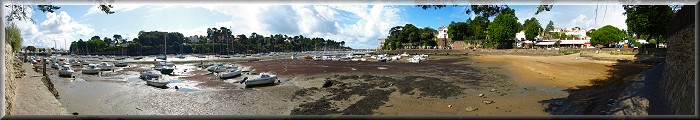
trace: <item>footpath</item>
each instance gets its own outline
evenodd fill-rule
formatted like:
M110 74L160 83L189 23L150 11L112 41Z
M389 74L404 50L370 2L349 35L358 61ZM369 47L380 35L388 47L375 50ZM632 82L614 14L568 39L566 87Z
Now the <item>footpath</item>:
M26 76L18 80L17 81L17 93L13 101L12 108L10 111L10 115L71 115L53 95L41 80L43 76L39 73L33 70L33 66L25 62L22 67L26 72Z

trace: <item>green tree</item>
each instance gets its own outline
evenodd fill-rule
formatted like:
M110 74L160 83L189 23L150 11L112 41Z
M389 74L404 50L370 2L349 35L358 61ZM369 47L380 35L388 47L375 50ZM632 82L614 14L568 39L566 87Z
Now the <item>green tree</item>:
M635 34L640 35L648 34L650 36L644 39L649 40L666 34L666 27L669 23L674 14L670 6L666 5L624 5L625 12L624 13L627 17L626 22L628 27L628 31L630 31ZM657 43L665 43L665 41L660 41Z
M490 22L488 19L488 18L481 16L477 16L470 22L471 32L472 30L474 35L473 38L475 39L479 39L481 40L486 39L487 33L486 35L487 28L490 23Z
M537 19L533 17L533 18L525 20L524 26L525 30L525 36L527 40L534 40L534 39L538 34L539 36L540 31L542 30L541 25L540 25L538 20Z
M489 37L488 42L488 46L493 47L497 46L501 44L507 44L507 40L514 39L516 34L520 28L519 29L520 24L517 20L519 19L512 14L499 14L488 27L488 35Z
M454 21L448 26L448 30L447 32L449 36L451 39L456 41L459 40L466 40L468 36L473 36L473 34L470 29L469 25L465 22L454 22Z
M14 52L18 52L21 48L21 46L23 42L23 40L21 36L21 32L16 25L17 24L11 23L7 26L6 25L5 32L6 36L5 37L6 43L10 45L12 47L12 51Z
M36 50L36 47L32 46L28 46L25 48L27 51L36 52L37 48Z
M116 34L114 35L113 36L113 40L117 41L115 42L118 43L125 43L126 41L126 39L123 39L121 35Z
M554 23L550 20L545 29L545 31L550 31L554 29Z
M593 33L591 37L591 44L596 45L601 44L599 45L604 45L618 42L623 39L625 35L624 32L619 29L615 27L610 25L607 25L599 29L594 32Z

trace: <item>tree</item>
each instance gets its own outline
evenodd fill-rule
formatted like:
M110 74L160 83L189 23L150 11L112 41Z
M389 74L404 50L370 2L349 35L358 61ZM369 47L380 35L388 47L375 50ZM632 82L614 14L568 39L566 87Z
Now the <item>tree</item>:
M109 45L113 43L114 42L111 38L105 37L104 36L103 40L105 43L105 44Z
M533 18L526 20L524 24L525 32L526 39L530 40L534 40L534 39L538 34L539 36L540 31L542 30L541 25L540 25L538 20L537 19L533 17Z
M497 46L500 44L504 44L510 39L514 39L516 34L520 28L519 29L520 24L517 20L519 19L512 14L500 14L494 18L494 20L488 27L488 35L489 37L487 46L493 47Z
M554 29L554 23L550 20L545 29L545 31L550 31Z
M21 48L21 46L23 42L23 40L21 36L21 32L16 25L17 24L11 23L5 29L5 35L6 33L5 39L7 44L8 44L12 47L12 51L14 52L18 52Z
M8 11L9 9L9 14L5 16L7 21L20 20L29 20L34 23L36 22L31 18L29 11L30 13L31 11L30 10L35 8L43 12L44 13L48 12L52 13L61 8L61 7L53 5L35 5L37 6L29 5L5 5ZM110 5L99 5L100 10L108 14L113 14L114 12L115 11L110 11L112 10L110 9L114 7Z
M599 29L594 32L593 33L591 37L591 44L596 45L600 44L601 45L609 44L618 42L623 39L625 35L624 32L619 29L615 27L610 25L607 25Z
M113 36L113 40L117 41L115 42L118 43L125 43L126 41L126 39L123 39L121 35L116 34L114 35Z
M487 28L490 23L490 22L488 19L488 18L481 16L477 16L470 22L469 23L471 28L471 32L472 30L474 35L473 38L476 39L486 39L486 34Z
M669 23L674 14L670 6L666 5L624 5L625 12L624 13L627 17L626 22L628 27L628 31L630 31L635 34L640 35L648 34L650 36L645 39L649 40L666 34L666 27ZM666 41L659 41L659 43L663 43Z
M28 51L35 52L37 50L36 47L32 46L27 46L25 49Z
M468 36L473 36L473 34L470 29L470 26L465 22L456 22L455 24L454 20L448 27L448 31L447 32L449 36L452 40L463 40L467 39Z

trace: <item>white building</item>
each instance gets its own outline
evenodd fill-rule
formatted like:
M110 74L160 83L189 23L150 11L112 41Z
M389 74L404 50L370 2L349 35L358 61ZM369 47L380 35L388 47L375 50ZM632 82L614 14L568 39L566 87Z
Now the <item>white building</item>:
M437 38L447 39L448 37L448 32L447 34L448 28L446 26L442 26L438 28L438 31Z
M198 43L199 41L199 36L195 35L196 36L191 36L189 37L191 41L191 43Z
M378 39L378 48L376 49L382 49L383 45L384 45L385 39Z
M523 31L525 30L521 31L517 33L516 34L516 40L526 40L525 33L524 32L526 31Z

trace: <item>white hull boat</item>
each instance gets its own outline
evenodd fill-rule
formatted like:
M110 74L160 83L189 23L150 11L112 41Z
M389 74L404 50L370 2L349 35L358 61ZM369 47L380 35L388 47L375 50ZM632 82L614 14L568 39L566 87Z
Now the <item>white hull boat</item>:
M109 63L103 62L101 63L100 63L98 67L100 68L100 70L104 71L108 71L113 69L113 66L108 64Z
M59 76L66 77L72 77L73 72L75 72L69 67L71 66L66 65L62 66L62 67L59 72Z
M161 72L159 73L166 74L170 74L174 72L174 68L173 68L169 66L158 66L154 68L156 70Z
M242 75L240 74L243 73L239 70L230 70L222 74L221 74L220 78L222 79L231 78L237 77Z
M249 80L245 80L244 78L244 82L246 86L252 86L259 85L270 84L274 83L277 79L277 77L276 75L272 75L264 73L261 73L258 78L254 78Z
M114 66L117 67L124 67L128 66L128 63L124 61L118 61L114 63Z
M148 85L161 88L167 87L165 86L171 81L161 78L154 78L152 79L148 79L146 80L147 84Z
M147 70L140 73L140 78L148 80L149 79L153 78L157 78L163 75L160 73L161 72L156 70L150 69L152 70Z
M99 67L96 66L98 65L90 64L89 63L88 67L87 67L81 71L84 74L97 74L101 71Z

